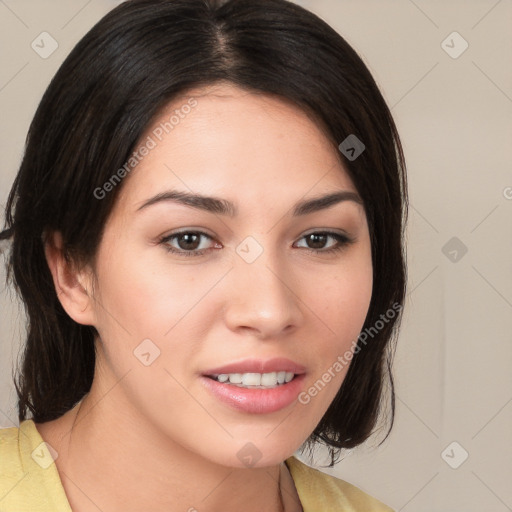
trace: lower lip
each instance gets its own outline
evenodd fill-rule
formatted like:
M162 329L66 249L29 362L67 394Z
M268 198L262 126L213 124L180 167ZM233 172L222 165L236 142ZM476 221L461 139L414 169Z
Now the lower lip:
M296 400L301 390L305 375L304 373L296 376L292 381L269 389L249 388L244 388L229 384L219 382L208 377L202 376L201 378L203 383L209 391L222 402L234 408L244 412L255 414L263 414L275 412L285 408L290 405Z

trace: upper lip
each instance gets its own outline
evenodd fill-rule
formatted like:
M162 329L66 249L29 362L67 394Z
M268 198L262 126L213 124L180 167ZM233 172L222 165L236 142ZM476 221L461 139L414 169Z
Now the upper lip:
M214 375L240 373L240 374L249 373L267 373L283 371L299 374L305 373L305 368L302 366L286 358L273 358L268 360L256 359L247 359L225 365L207 370L203 375Z

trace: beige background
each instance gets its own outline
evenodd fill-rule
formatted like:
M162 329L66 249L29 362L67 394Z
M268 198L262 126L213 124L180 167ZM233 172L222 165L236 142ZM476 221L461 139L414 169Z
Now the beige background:
M397 412L395 428L387 442L378 448L375 441L350 452L332 472L366 490L401 512L502 512L512 510L512 228L512 2L508 0L435 1L419 0L297 0L332 24L363 57L391 107L403 141L408 165L411 205L408 235L409 287L405 317L396 358ZM98 19L119 2L103 0L0 0L0 69L1 145L0 204L4 204L20 160L27 128L43 92L65 56ZM8 293L1 293L0 386L0 426L17 425L11 370L23 331L21 314ZM60 46L48 59L42 59L29 45L42 31L50 32ZM465 449L470 456L456 469L449 466L461 463ZM459 57L465 41L470 45Z

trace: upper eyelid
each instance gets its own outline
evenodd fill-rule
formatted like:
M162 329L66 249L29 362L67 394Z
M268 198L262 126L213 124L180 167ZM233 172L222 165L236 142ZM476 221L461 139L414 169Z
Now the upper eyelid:
M215 237L201 230L189 229L185 230L183 230L176 232L171 233L160 238L161 242L166 242L170 240L180 236L180 235L187 234L191 233L206 237L213 241L217 241Z
M324 228L316 228L311 231L306 232L296 239L296 241L301 240L309 235L314 234L326 234L329 236L337 235L345 238L348 243L355 240L356 238L341 230L343 232L334 231L331 227L330 229ZM214 236L207 233L200 229L189 228L174 232L161 238L161 242L167 242L170 240L183 234L195 233L208 238L213 241L219 242ZM199 249L201 250L190 251L180 250L186 252L198 252L207 250L209 249Z
M202 235L215 240L215 236L210 234L203 230L198 228L188 228L173 232L172 232L167 235L162 236L161 239L167 239L184 234L193 233ZM348 238L352 237L344 230L337 231L332 228L313 228L313 229L302 234L299 239L312 234L322 233L329 234L335 234L343 236Z

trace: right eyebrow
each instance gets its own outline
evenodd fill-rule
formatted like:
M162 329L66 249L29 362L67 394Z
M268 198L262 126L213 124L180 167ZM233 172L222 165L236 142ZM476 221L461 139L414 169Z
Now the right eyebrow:
M232 202L218 197L208 196L175 190L170 190L153 197L142 204L138 209L138 211L158 203L167 201L174 202L213 213L224 215L235 216L237 213L237 208Z

